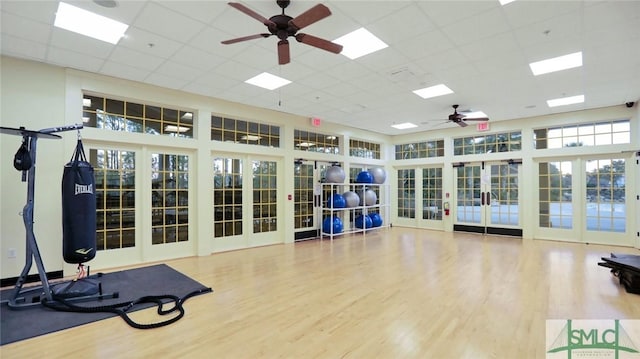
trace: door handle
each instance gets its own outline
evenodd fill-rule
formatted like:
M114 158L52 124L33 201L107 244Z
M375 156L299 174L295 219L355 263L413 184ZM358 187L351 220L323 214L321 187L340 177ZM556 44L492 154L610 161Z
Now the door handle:
M485 194L486 195L486 199L485 201L487 206L490 206L491 204L491 194L488 190Z
M485 204L485 199L484 192L481 192L481 206L484 206Z

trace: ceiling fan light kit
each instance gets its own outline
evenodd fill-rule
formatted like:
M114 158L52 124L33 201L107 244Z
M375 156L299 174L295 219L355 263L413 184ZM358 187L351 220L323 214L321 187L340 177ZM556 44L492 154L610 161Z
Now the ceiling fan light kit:
M268 19L240 3L230 1L229 5L264 24L269 32L246 36L223 41L222 44L231 44L254 39L276 36L279 40L277 44L278 63L282 65L290 62L290 51L288 38L293 37L299 42L333 53L338 54L342 51L343 46L312 35L297 32L302 29L331 15L331 11L323 4L318 4L294 18L285 14L285 8L290 4L290 0L277 0L276 2L282 10L281 14L275 15Z

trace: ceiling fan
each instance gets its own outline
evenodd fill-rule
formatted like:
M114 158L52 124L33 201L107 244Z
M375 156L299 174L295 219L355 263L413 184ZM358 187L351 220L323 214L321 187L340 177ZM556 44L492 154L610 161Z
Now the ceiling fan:
M448 121L456 124L461 127L465 127L469 125L465 121L489 121L489 117L467 117L470 111L464 111L458 112L457 109L460 105L455 104L452 106L454 109L454 113L448 116Z
M331 11L324 5L318 4L294 18L285 14L285 8L290 4L290 0L277 0L276 2L282 10L282 14L275 15L268 19L264 17L240 3L234 2L229 2L230 6L263 23L267 28L270 33L263 33L222 41L221 44L231 44L244 41L261 38L266 38L274 35L280 38L277 45L278 53L278 60L280 65L286 64L290 62L290 54L288 37L294 37L299 42L330 52L337 54L341 52L343 47L330 41L307 34L302 33L298 33L299 30L327 17L331 15Z

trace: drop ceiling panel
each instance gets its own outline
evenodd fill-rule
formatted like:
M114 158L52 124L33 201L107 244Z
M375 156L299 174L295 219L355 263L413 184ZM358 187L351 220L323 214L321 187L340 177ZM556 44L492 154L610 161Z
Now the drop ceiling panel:
M11 1L3 0L0 5L0 10L3 14L6 12L46 24L53 24L55 17L55 13L59 4L54 1L19 1L21 0Z
M51 26L47 24L29 19L24 17L3 12L1 12L0 25L3 34L11 35L17 37L45 44L49 39L51 32Z
M156 57L164 59L171 57L173 55L184 46L183 44L163 37L135 27L130 27L125 36L118 44L117 48L123 47L147 54Z
M150 55L126 48L122 47L117 47L113 52L109 58L109 60L115 62L142 69L153 70L157 69L162 63L166 61L164 58Z
M265 32L264 25L222 1L118 0L117 8L104 8L91 1L75 1L71 3L130 24L125 36L116 46L53 27L58 1L4 1L1 5L1 55L39 61L172 88L303 116L320 115L324 120L387 133L406 133L425 130L426 125L414 130L390 132L390 124L399 119L447 118L453 103L485 111L494 121L563 112L573 109L615 105L640 99L640 1L516 1L502 7L497 0L475 1L322 1L332 10L332 15L303 29L305 33L331 40L363 26L388 43L387 49L353 60L299 43L291 38L291 64L277 65L276 37L222 46L221 40ZM577 51L583 51L584 67L535 77L527 63ZM264 90L243 82L262 72L268 72L288 79L294 82L276 91ZM548 109L545 101L556 94L583 91L587 97L585 104L566 108ZM456 93L424 100L411 92L416 89L440 83L448 85ZM242 2L267 18L280 13L280 9L273 0L255 1ZM285 12L296 17L318 2L294 1Z
M205 26L204 24L191 18L162 6L161 3L149 2L145 7L144 11L136 18L132 25L136 27L175 41L186 43L197 34L202 31Z
M151 69L142 69L131 66L124 64L117 63L112 61L109 61L104 64L99 73L110 76L127 79L129 80L143 82L151 73Z
M15 57L38 61L44 61L47 53L47 46L41 43L13 36L7 35L3 33L0 39L0 48L3 54Z
M52 34L49 44L50 46L77 52L88 55L104 58L108 57L113 49L113 45L106 42L100 41L66 30L54 28Z
M47 60L52 63L85 71L94 72L98 72L104 63L103 59L88 55L53 47L49 49L47 56Z

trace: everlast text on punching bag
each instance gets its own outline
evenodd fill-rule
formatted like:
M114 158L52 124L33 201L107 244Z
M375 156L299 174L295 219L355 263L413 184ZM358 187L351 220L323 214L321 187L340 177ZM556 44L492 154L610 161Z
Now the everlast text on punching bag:
M86 262L94 258L96 253L96 206L95 183L93 167L86 159L82 143L79 138L76 148L70 162L65 165L62 180L62 211L63 233L63 257L66 263L81 263Z

